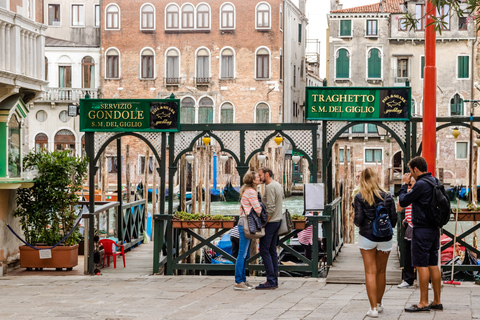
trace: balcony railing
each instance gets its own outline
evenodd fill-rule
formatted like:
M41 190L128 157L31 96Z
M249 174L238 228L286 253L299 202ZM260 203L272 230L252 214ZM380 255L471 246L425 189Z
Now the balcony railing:
M165 85L179 85L180 83L181 78L179 77L165 77L164 80Z
M196 77L195 79L195 83L198 85L206 85L210 84L211 80L211 77Z
M408 77L394 77L394 86L406 86L406 82L409 81L410 81Z
M59 102L57 101L66 102L72 102L79 101L79 99L83 99L88 92L90 98L94 99L98 98L98 89L82 88L46 88L46 90L43 94L40 100L44 101Z

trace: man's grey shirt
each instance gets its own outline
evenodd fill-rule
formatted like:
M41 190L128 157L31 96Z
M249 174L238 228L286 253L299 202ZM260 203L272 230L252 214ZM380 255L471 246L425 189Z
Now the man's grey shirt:
M273 180L270 183L265 185L265 193L262 200L265 205L267 209L267 213L270 218L269 222L276 222L282 220L283 191L283 187L277 181Z

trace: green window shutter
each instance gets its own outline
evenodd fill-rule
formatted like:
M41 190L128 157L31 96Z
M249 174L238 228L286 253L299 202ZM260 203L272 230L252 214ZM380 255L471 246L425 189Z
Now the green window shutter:
M373 150L371 149L366 149L365 152L365 162L373 162Z
M351 36L351 20L341 20L340 23L340 36Z
M421 59L421 79L425 78L424 77L424 73L425 61L425 56L422 56Z
M360 124L352 126L352 133L363 133L365 132L365 128L364 124Z
M344 162L344 151L345 150L341 149L339 151L339 162L342 163Z
M302 38L302 24L298 24L298 42L301 43L302 41L301 42Z
M340 49L337 54L338 56L336 60L336 78L349 78L349 60L348 53L346 49Z
M380 51L377 49L373 49L369 51L368 66L368 78L381 78L381 64Z
M469 76L469 57L467 56L459 56L458 59L458 78L468 78Z
M377 130L377 126L374 124L368 124L367 129L368 133L375 133L379 132Z

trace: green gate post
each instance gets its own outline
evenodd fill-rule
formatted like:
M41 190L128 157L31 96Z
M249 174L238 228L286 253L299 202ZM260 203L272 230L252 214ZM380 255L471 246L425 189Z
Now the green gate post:
M117 142L117 195L119 204L117 217L118 239L123 244L125 239L124 226L123 209L122 207L123 203L122 196L123 198L122 185L122 163L121 138L117 138ZM108 180L107 182L107 190L108 188Z
M169 142L169 181L168 210L168 214L173 215L173 178L175 173L177 169L174 165L175 137L175 133L170 133L168 138ZM168 252L167 267L167 275L173 275L173 247L174 241L172 224L171 219L167 224L167 248ZM176 253L178 254L178 250Z
M328 189L327 184L327 164L328 160L326 159L327 157L327 121L323 120L325 121L322 121L322 181L324 185L325 195L325 202L330 204L331 200L329 200L329 195L332 191Z
M95 229L94 221L95 217L92 215L95 211L95 175L98 168L95 166L94 141L94 132L85 132L85 145L86 153L89 159L89 213L90 213L88 221L89 227L88 225L89 234L85 236L88 237L88 258L88 273L93 275L94 271L94 254L93 256L94 248L94 235Z
M333 247L333 238L332 240L333 232L333 224L334 222L331 216L332 216L332 207L329 203L325 208L324 212L326 216L330 217L329 221L324 229L326 232L326 248L325 248L327 256L327 267L328 267L332 266L333 262L333 257L332 253Z
M316 218L313 222L313 238L312 253L313 251L312 258L312 277L318 277L318 254L319 250L318 241L318 222ZM317 214L319 213L314 213Z

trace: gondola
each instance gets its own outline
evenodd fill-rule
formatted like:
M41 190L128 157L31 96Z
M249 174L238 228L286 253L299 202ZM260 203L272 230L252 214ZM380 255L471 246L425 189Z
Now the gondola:
M240 187L233 187L230 181L224 188L223 192L225 200L225 201L230 202L239 202L240 200Z

